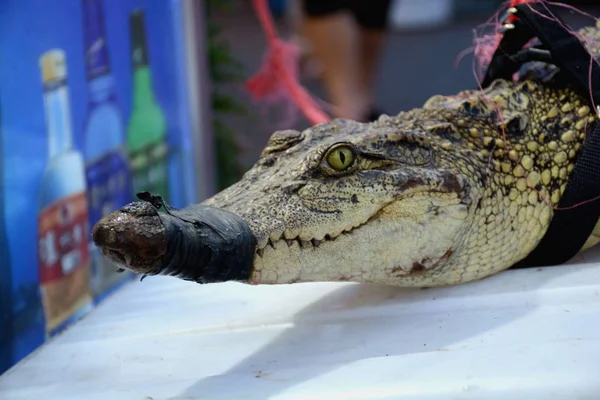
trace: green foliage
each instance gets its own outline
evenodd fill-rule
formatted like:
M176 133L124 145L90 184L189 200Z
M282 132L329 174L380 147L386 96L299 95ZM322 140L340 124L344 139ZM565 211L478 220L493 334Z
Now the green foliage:
M230 115L246 115L246 108L231 96L223 91L223 87L229 84L242 82L245 78L242 72L242 65L233 57L227 44L219 39L221 28L207 18L208 22L207 35L208 59L210 75L212 86L211 100L213 115L213 128L215 143L215 150L217 169L217 189L222 190L240 179L243 172L238 161L240 152L236 139L236 133L230 129L224 120ZM207 0L207 14L209 15L213 9L231 10L233 0Z
M233 5L235 0L207 0L206 3L209 10L214 9L226 10L230 11L233 9Z

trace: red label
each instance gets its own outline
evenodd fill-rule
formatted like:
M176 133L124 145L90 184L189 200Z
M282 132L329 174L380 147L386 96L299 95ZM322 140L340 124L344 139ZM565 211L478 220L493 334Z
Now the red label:
M89 261L89 252L87 232L88 219L86 193L82 192L62 199L42 210L38 219L39 252L38 250L40 280L42 284L58 280L87 265Z

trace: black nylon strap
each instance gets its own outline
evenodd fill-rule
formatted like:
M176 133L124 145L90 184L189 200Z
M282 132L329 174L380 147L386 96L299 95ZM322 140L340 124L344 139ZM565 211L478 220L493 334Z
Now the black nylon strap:
M592 232L600 216L600 201L589 201L600 196L600 124L597 123L588 136L584 145L580 151L576 165L570 177L563 195L555 212L548 229L542 240L528 256L512 268L519 268L559 265L568 261L578 253Z
M579 38L569 31L569 27L561 20L556 21L557 17L552 15L546 6L538 5L536 10L522 5L518 9L519 18L523 20L536 35L553 56L555 64L562 70L567 71L579 87L581 94L587 97L590 95L590 86L592 90L592 97L596 105L600 105L600 68ZM591 74L592 82L590 82L590 68L592 68Z
M533 251L525 258L511 268L518 268L558 265L567 262L580 251L600 217L600 201L591 201L600 197L600 124L596 123L592 131L588 134L580 152L574 168L545 236ZM589 96L591 84L593 102L600 106L600 69L579 39L569 31L569 27L550 12L546 5L538 3L517 6L515 27L506 32L493 57L483 82L484 88L497 78L509 79L520 68L520 64L509 56L518 52L532 37L537 37L546 49L551 52L553 63L572 78L582 96ZM592 82L590 83L590 66Z

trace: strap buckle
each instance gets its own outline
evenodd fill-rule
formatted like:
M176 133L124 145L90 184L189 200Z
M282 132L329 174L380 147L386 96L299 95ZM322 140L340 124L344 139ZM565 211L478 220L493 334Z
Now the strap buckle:
M519 10L515 7L510 7L502 14L499 20L500 26L497 31L500 33L504 34L506 31L514 29L515 27L514 23L516 18L515 15Z

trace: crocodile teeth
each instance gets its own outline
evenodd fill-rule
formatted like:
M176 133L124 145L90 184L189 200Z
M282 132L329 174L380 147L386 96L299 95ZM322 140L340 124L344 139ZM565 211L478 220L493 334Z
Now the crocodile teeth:
M260 257L263 257L264 251L264 249L259 249L258 248L257 253Z
M290 237L296 233L289 231L284 232L281 236L275 232L268 238L262 249L257 250L257 253L262 257L265 249L269 244L272 249L276 250L283 240L291 248L296 242L300 248L305 249L309 247L315 248L320 246L323 241L334 241L342 235L353 234L353 230L358 228L368 221L368 218L361 223L357 223L355 226L339 231L324 235L320 234L315 238L309 239L304 236L307 240L304 240L299 236Z

